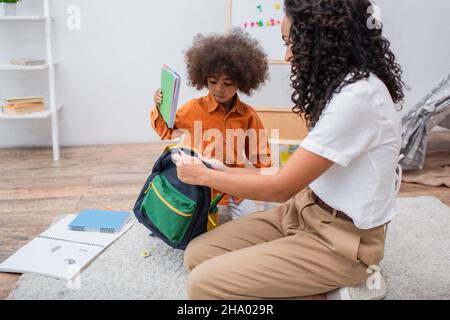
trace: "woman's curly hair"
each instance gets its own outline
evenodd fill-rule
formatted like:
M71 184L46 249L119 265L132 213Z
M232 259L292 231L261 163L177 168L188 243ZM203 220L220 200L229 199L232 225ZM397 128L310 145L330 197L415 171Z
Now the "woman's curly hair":
M200 34L194 38L192 47L188 50L185 56L188 74L188 84L200 90L208 86L208 78L212 76L216 76L226 75L235 82L240 91L248 95L250 95L261 86L264 84L268 77L268 66L267 57L257 40L251 38L248 33L234 29L231 33L224 35L218 35L204 36Z
M323 110L335 92L339 92L342 88L363 78L368 78L370 71L378 76L386 85L394 102L399 103L404 99L404 84L402 80L402 71L390 48L390 43L382 34L382 25L378 28L369 28L368 21L373 18L368 9L372 4L367 0L285 0L285 6L286 14L292 23L289 40L292 45L293 54L291 76L291 87L295 90L291 97L295 105L293 111L303 117L307 122L309 128L313 128L317 122ZM346 76L351 73L350 80L344 81Z

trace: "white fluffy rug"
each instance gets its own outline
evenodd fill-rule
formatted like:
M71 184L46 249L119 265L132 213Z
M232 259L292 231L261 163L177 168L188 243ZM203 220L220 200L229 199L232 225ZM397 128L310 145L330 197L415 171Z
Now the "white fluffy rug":
M82 272L80 289L68 289L66 282L32 274L23 275L19 280L16 287L10 294L8 299L150 299L186 299L185 286L187 275L182 265L183 252L171 249L161 241L149 236L149 232L141 225L136 222L133 227L94 261ZM383 263L384 275L388 282L388 299L450 299L450 209L434 197L398 198L398 209L400 213L390 225L387 239L385 259ZM151 255L146 258L141 258L140 253L147 249Z

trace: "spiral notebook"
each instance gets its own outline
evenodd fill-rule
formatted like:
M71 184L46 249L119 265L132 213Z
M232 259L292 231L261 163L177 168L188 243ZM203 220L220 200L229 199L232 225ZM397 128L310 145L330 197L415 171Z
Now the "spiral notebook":
M120 231L121 229L130 218L130 212L123 212L103 210L86 209L81 211L75 219L69 224L68 229L76 231L93 231L107 233L114 233Z
M65 280L71 280L78 274L91 262L110 245L128 231L133 223L127 223L118 233L81 232L69 230L68 226L74 219L77 215L67 215L44 232L13 254L0 265L0 272L23 273L34 273Z

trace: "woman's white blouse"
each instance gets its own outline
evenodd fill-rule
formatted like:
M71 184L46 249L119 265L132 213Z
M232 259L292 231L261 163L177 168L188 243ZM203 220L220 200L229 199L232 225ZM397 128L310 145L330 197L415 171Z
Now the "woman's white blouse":
M337 210L342 211L352 218L356 226L361 229L369 229L385 224L393 218L396 212L395 206L396 194L396 173L401 143L401 116L395 105L385 84L376 75L371 74L369 78L358 81L343 88L340 93L335 93L323 112L319 120L302 143L300 147L330 160L335 163L329 170L310 184L310 188L326 203Z

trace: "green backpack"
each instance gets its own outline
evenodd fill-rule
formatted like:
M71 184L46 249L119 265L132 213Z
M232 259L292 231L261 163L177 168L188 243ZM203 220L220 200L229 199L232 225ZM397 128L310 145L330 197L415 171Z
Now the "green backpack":
M156 236L160 238L170 246L174 248L184 250L189 242L199 235L217 226L217 207L215 204L211 209L211 189L207 187L201 186L189 185L184 183L178 178L176 166L172 159L173 152L183 152L196 158L198 153L186 147L172 146L166 148L155 164L151 174L148 178L141 191L136 202L133 210L139 222L149 229Z

